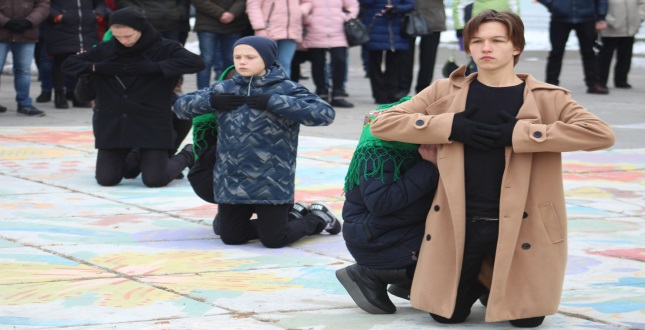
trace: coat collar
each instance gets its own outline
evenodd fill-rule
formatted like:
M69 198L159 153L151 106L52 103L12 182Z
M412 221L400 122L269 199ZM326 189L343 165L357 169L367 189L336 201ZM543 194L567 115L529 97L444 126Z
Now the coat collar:
M523 96L524 100L523 104L519 111L517 118L521 120L527 120L534 124L538 124L543 123L540 113L540 109L535 98L535 93L539 93L544 90L548 91L553 90L560 90L570 95L570 91L564 88L554 85L539 81L529 74L520 73L516 76L524 81L526 85ZM449 77L451 88L456 91L455 97L455 101L448 112L459 112L464 111L468 92L470 85L477 77L479 73L474 73L464 77L466 66L464 65L452 72Z

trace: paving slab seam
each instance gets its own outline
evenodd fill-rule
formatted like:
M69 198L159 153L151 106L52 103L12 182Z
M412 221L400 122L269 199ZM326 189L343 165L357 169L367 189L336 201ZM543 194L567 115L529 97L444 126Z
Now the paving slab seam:
M580 319L598 323L622 329L633 330L643 330L641 329L627 326L619 324L613 323L599 319L584 315L585 314L574 313L558 310L558 312L557 313L565 316Z

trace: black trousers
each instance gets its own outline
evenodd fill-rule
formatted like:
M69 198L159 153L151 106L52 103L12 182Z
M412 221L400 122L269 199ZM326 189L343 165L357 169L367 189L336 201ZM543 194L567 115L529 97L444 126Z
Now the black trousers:
M408 51L392 51L374 50L369 52L368 71L373 97L376 103L383 104L395 102L400 98L406 95L409 90L409 84L407 92L405 89L405 83L402 78L401 72L403 64L408 58ZM383 71L383 63L385 59L385 68Z
M574 29L579 42L579 51L582 58L585 81L587 87L601 83L597 56L594 51L593 47L596 36L595 23L594 21L579 23L565 23L550 21L550 40L552 49L549 54L546 69L546 82L551 84L558 85L566 44L568 40L570 32Z
M243 244L251 240L258 239L267 248L280 248L292 243L307 235L319 234L326 226L325 220L313 214L308 214L302 219L290 219L289 213L294 204L265 205L261 204L218 204L220 238L224 243L232 245ZM254 212L257 216L257 220L250 220Z
M433 319L440 323L448 323L448 324L464 322L470 314L472 306L482 294L486 293L487 289L479 283L477 279L483 260L488 256L495 256L499 230L499 221L494 221L474 220L466 219L466 232L463 261L457 293L455 308L453 315L449 319L430 313ZM540 317L512 320L511 323L515 326L521 326L534 327L540 325L544 319L544 316Z
M316 94L321 95L328 94L325 71L327 66L326 63L326 53L329 52L331 57L331 69L332 67L331 78L332 82L330 86L332 90L331 96L341 97L345 94L344 86L344 82L347 72L347 66L346 62L347 58L347 47L335 47L330 49L318 48L309 48L308 51L311 64L313 81L316 86Z
M55 90L61 91L65 91L65 74L62 72L61 67L62 63L69 57L74 53L70 53L66 54L53 55L52 65L51 72L52 80L52 84ZM77 78L68 77L72 80L71 86L75 86ZM73 92L73 90L68 90L65 92Z
M134 178L141 172L143 183L148 187L160 187L165 186L178 176L192 161L190 158L192 155L179 153L171 158L169 158L167 149L98 149L95 178L100 186L113 186L119 184L123 178Z
M614 73L613 80L615 85L623 85L629 83L627 78L631 67L631 63L633 52L633 46L635 39L632 35L632 37L602 37L603 47L599 53L600 73L602 86L607 86L612 58L615 52L616 56L616 60L614 68Z
M415 92L418 93L430 85L433 79L434 70L436 62L436 57L440 40L441 32L432 32L431 34L419 37L419 69L417 75L417 83L415 88ZM410 38L410 47L408 51L408 58L403 62L401 71L403 88L402 90L408 92L412 86L414 71L415 58L416 42L416 38Z

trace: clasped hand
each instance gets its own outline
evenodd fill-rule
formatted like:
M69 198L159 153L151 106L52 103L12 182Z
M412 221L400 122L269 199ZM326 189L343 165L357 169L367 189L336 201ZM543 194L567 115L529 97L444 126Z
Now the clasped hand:
M211 93L210 99L211 105L214 108L221 111L231 111L236 109L246 103L250 108L262 110L267 109L268 104L271 94L263 94L251 96L236 95L232 93Z
M503 124L493 125L477 122L470 119L477 111L477 106L472 106L465 111L454 115L451 134L449 140L457 141L474 148L485 151L493 147L502 147L512 145L512 135L514 127L517 122L517 119L505 111L500 111L498 114L504 122Z

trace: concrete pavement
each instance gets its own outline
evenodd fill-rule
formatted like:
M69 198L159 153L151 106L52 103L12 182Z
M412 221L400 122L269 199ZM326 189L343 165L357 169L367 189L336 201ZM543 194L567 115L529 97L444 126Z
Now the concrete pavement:
M88 109L56 110L51 102L40 107L48 112L45 118L16 117L10 76L3 76L0 103L11 109L0 116L0 301L0 329L336 329L445 328L431 320L428 314L411 308L407 301L392 297L399 310L393 315L370 315L357 308L334 276L334 271L354 262L340 235L316 235L281 249L266 249L258 242L237 246L226 246L210 230L215 208L195 196L186 180L174 180L167 188L146 189L139 178L108 188L97 186L94 180L95 153ZM586 95L578 55L573 52L566 57L561 84L573 91L575 98L612 125L619 136L615 147L607 151L566 153L563 161L569 221L569 261L559 313L546 318L543 329L645 329L645 149L643 145L645 114L642 94L645 83L645 68L634 68L629 78L635 90L612 90L608 96ZM348 91L355 109L338 109L335 123L328 127L302 128L296 183L296 200L325 201L340 215L343 201L342 188L344 176L359 135L364 113L374 108L367 79L363 78L357 49L353 49ZM483 323L484 307L476 303L467 322L450 328L511 329L509 322ZM542 78L546 52L526 52L517 70ZM452 51L444 48L440 51L436 74ZM194 87L194 77L187 77L185 92ZM34 82L31 97L38 95L39 87ZM310 88L311 79L304 82Z

